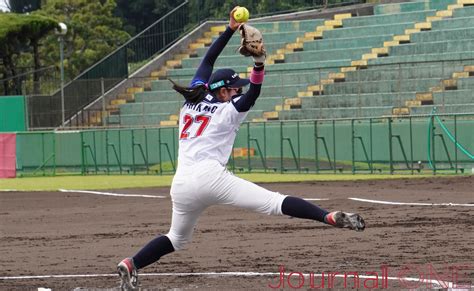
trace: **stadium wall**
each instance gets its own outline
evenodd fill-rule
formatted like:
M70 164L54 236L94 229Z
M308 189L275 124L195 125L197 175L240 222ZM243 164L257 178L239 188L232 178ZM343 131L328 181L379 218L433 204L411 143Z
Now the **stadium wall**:
M260 170L311 172L320 170L318 164L335 171L344 168L351 171L390 172L409 170L413 171L422 167L426 169L461 171L474 167L474 136L471 131L474 126L474 115L459 115L396 118L389 117L366 119L288 121L276 122L245 123L241 126L233 149L246 149L254 155L236 154L228 164L243 171ZM18 133L17 138L17 170L22 173L42 174L59 172L80 173L136 173L159 174L175 171L178 148L178 129L174 127L157 128L119 129L75 131L36 132Z

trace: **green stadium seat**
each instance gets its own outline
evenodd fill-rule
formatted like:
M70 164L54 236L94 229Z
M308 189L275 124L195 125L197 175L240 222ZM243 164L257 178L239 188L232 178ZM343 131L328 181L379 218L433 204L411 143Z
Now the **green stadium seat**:
M273 97L284 96L288 97L291 96L295 96L295 92L302 91L306 91L307 83L306 83L301 84L281 85L275 85L271 86L267 85L262 86L260 97Z
M170 114L174 114L179 111L179 110L183 104L183 101L177 99L176 101L160 101L141 103L132 103L124 104L120 106L120 113L122 116L126 115L141 114L166 113Z
M412 34L410 37L411 44L412 43L433 42L442 41L460 40L467 39L474 39L474 26L472 27L454 29L438 30L428 31L417 33Z
M371 107L384 106L389 106L400 105L404 107L405 101L412 100L416 97L416 92L395 92L391 93L375 93L359 94L325 95L310 97L305 97L301 98L302 102L302 108L308 109L309 108L334 108L336 111L338 108L351 107L356 107L360 105Z
M474 51L474 39L470 39L466 40L459 40L443 41L435 42L413 43L396 46L390 48L389 54L398 56L405 55L429 54L438 53L438 54L459 52Z
M323 95L301 98L301 109L279 111L279 120L330 118L373 117L392 114L393 107L405 107L408 101L416 100L417 93L429 92L430 88L441 86L442 80L451 79L454 73L462 72L465 65L474 65L474 7L454 9L453 16L437 21L433 21L431 30L411 34L409 43L390 47L388 56L368 60L368 69L345 72L344 81L325 85ZM435 16L437 10L445 10L449 4L456 4L458 0L425 0L411 2L377 5L374 9L375 15L348 18L343 20L343 27L324 31L322 39L303 42L303 50L285 54L285 61L267 66L265 81L259 98L245 120L262 118L264 112L275 111L275 106L284 104L285 99L297 97L299 92L306 92L309 86L318 84L320 79L327 79L330 72L340 72L341 67L350 67L352 61L361 59L364 54L371 53L372 49L383 47L385 41L391 41L395 35L405 34L405 30L414 28L415 23L426 22L426 17ZM135 103L120 105L120 116L110 115L107 121L130 125L155 124L168 119L170 114L176 114L183 103L183 98L172 89L172 84L167 80L152 81L150 92L135 93ZM269 55L304 36L306 32L314 32L317 26L324 25L324 19L298 21L254 22L249 23L263 32L267 50ZM445 113L474 112L474 78L459 78L457 82L457 89L432 93L434 105L410 106L411 114L429 114L435 105ZM235 34L217 61L214 69L230 67L239 73L245 73L252 64L251 58L244 59L236 52L240 44L240 36ZM182 68L168 69L167 76L182 85L188 85L208 48L196 49L197 57L182 59Z
M316 51L308 51L296 52L289 54L285 56L285 63L296 63L305 62L324 61L346 59L350 59L352 60L360 58L361 54L368 53L371 51L371 47L363 47L361 48L348 48L328 50Z
M433 16L436 14L436 10L424 10L422 11L418 11L407 13L400 13L379 15L365 16L349 18L343 20L343 26L346 27L369 26L384 24L398 23L411 22L424 22L427 16Z
M437 77L432 79L413 79L391 80L356 82L346 82L330 84L324 86L324 95L341 94L368 93L397 92L410 92L414 91L421 92L427 91L430 87L434 87L440 85L440 81Z
M391 40L393 37L392 33L387 35L361 36L344 38L328 39L305 42L303 46L304 51L311 51L316 50L320 51L336 49L359 48L371 47L375 47L382 46L383 42Z
M329 108L319 108L299 109L295 109L284 111L279 112L279 120L290 120L313 119L322 119L343 118L366 117L370 117L387 115L391 115L392 110L393 106L378 106L374 107L351 107Z
M167 89L169 90L157 91L145 92L135 93L135 102L137 103L148 102L156 102L160 101L164 102L175 101L179 100L179 101L183 100L183 97L178 93L170 88Z
M417 66L397 66L390 68L383 66L372 67L364 71L347 72L345 75L346 82L349 82L379 80L412 79L425 78L444 78L452 73L462 71L464 66L460 64L458 65L454 65L450 63L444 64L440 63L436 64L430 64L425 65L418 64Z
M450 19L446 19L439 21L434 21L432 24L432 30L440 30L453 29L457 29L469 27L473 27L474 25L474 16L469 16L471 17L454 18Z
M458 78L457 85L458 89L464 90L471 89L471 90L474 89L474 78L460 78L459 80ZM472 100L473 102L474 104L474 100Z
M429 1L419 1L415 2L395 3L382 5L378 5L374 7L374 15L384 15L398 13L402 13L418 11L429 10L441 10L446 9L448 5L457 3L457 0L433 0Z
M443 114L464 113L473 113L474 111L474 105L473 103L469 103L467 104L445 105L428 105L416 107L412 107L411 110L411 114L415 115L419 115L423 114L424 115L431 114L434 107L436 107L438 115L439 114Z
M399 56L392 56L375 59L369 60L368 65L383 65L387 64L408 63L434 62L447 61L452 61L467 60L474 59L474 51L468 52L458 52L450 53L430 54L409 55Z
M279 49L284 47L288 43L286 42L280 42L282 41L269 43L265 41L265 48L268 54L272 54L276 52ZM222 52L220 56L233 56L239 53L237 51L240 46L240 45L235 44L237 45L227 45ZM203 47L205 48L198 48L196 51L199 59L200 59L204 56L208 49L208 47Z
M315 30L317 26L323 25L325 20L323 19L309 19L311 20L288 21L266 22L254 22L250 21L249 24L259 29L263 33L272 33L298 31L311 31Z
M245 120L246 121L251 121L256 118L261 118L265 110L261 110L251 109L248 114Z
M408 22L404 23L384 24L368 26L352 27L345 28L345 27L337 29L332 30L324 31L323 36L323 40L328 39L342 38L346 38L358 36L375 35L383 35L392 34L394 35L399 34L403 34L406 29L413 28L415 22Z
M254 105L251 110L253 111L257 110L264 111L272 111L274 110L276 105L281 105L285 102L283 97L271 97L261 98L259 97Z
M137 114L119 115L118 117L114 116L110 116L108 120L110 124L114 120L118 119L121 125L134 126L139 126L143 125L152 126L156 126L160 124L160 121L168 120L170 114L157 113L152 114Z
M433 98L434 104L446 104L450 105L463 104L473 104L474 102L474 90L470 89L459 89L458 87L458 90L447 91L441 92L437 92L433 93Z
M474 6L468 6L463 8L457 9L454 10L453 15L454 18L471 17L474 15Z

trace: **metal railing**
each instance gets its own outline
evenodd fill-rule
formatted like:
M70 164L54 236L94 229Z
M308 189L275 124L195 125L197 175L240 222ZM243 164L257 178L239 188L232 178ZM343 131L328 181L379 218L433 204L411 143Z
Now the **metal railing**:
M346 174L366 173L371 174L466 174L474 171L474 141L472 135L474 124L474 114L438 114L432 111L432 114L421 116L397 117L391 116L375 118L259 122L244 123L240 128L228 166L232 170L237 172L321 173ZM170 174L175 172L178 149L178 127L168 127L164 128L143 128L17 133L17 168L19 176L71 174Z

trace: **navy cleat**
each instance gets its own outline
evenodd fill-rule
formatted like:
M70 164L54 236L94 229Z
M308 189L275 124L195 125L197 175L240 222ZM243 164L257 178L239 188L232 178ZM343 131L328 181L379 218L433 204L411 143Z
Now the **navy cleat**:
M132 290L138 290L138 274L133 262L134 261L130 258L126 258L120 262L117 267L117 269L119 276L121 280L121 287L120 285L121 290L127 291Z
M352 230L359 231L363 231L365 228L365 223L362 217L358 214L351 213L347 213L340 211L336 211L329 213L325 218L326 222L336 227L344 228L348 228Z

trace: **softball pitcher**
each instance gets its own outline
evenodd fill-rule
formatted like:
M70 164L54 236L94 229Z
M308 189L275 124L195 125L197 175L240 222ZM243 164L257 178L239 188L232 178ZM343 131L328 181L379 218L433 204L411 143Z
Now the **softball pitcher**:
M181 250L190 241L198 218L207 207L214 205L231 205L270 215L286 215L294 217L315 220L338 227L361 231L366 227L364 221L359 215L337 211L329 212L300 198L288 196L273 192L235 176L227 170L226 166L232 150L235 137L240 126L259 95L264 78L265 53L260 32L254 28L236 22L232 13L237 7L231 11L229 24L224 33L220 35L208 50L188 88L174 83L173 88L185 97L185 102L180 112L179 129L179 143L178 166L170 191L173 206L171 226L169 232L152 240L132 257L122 260L117 267L121 282L121 289L132 290L138 288L138 275L137 271L157 261L163 256L177 250ZM233 69L220 69L212 73L215 61L237 29L241 29L243 39L240 54L253 57L255 63L249 79L241 79ZM242 87L249 85L248 92L242 93Z

